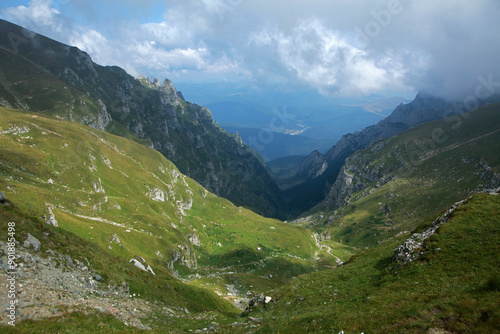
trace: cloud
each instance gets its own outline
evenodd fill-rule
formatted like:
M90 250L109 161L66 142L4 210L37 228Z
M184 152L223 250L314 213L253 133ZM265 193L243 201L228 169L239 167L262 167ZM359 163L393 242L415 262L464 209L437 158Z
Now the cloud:
M32 0L29 4L29 6L25 6L21 5L16 7L10 7L2 10L2 16L25 27L30 27L38 32L53 35L51 36L58 35L64 31L64 26L67 24L58 18L60 18L60 12L51 6L52 0Z
M308 86L325 94L348 95L361 95L416 91L424 89L449 97L467 93L477 85L478 77L492 75L494 80L500 81L500 19L500 2L496 0L421 0L417 1L407 0L317 0L308 2L301 0L274 1L254 0L147 0L140 6L132 0L106 1L75 0L56 3L49 0L32 0L29 5L7 8L0 11L2 17L66 43L74 44L88 52L96 61L106 65L120 65L135 76L141 73L162 78L169 76L181 81L253 80L260 83L277 81L293 86Z
M274 49L283 66L283 70L287 71L324 93L362 94L366 95L389 88L408 89L402 81L406 73L403 65L400 60L402 57L393 51L380 54L374 54L353 45L340 33L327 28L322 22L316 19L302 21L288 34L278 30L260 30L249 37L249 46L262 47L262 54L269 54Z

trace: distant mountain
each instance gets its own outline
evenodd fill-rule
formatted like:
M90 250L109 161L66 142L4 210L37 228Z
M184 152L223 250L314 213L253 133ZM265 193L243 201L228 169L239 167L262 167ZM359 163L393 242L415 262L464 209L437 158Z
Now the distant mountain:
M258 87L241 84L216 83L206 84L192 84L180 83L176 85L185 93L188 98L209 108L212 112L214 118L223 128L230 127L265 129L270 129L275 132L300 131L300 135L313 139L327 139L336 141L347 132L355 132L365 127L376 123L388 115L398 104L409 102L403 98L385 98L374 96L366 98L342 98L335 96L325 96L303 87L290 91L289 87L277 84ZM283 131L276 131L273 127L277 128ZM278 116L285 113L286 117Z
M314 202L317 204L323 200L336 180L345 162L345 159L357 151L365 148L378 139L391 137L417 125L427 122L457 115L465 111L463 108L457 108L456 103L444 100L426 93L419 93L411 103L401 104L386 118L374 125L357 132L344 135L325 155L314 152L304 159L293 182L297 185L286 190L286 195L291 207L300 207L305 211L311 207L306 207ZM494 96L489 99L480 101L483 104L500 100L499 96ZM454 118L449 122L457 122ZM304 198L309 199L304 202Z
M314 139L298 135L292 135L274 132L268 129L246 128L225 126L224 129L230 133L238 133L244 143L249 146L257 152L267 161L269 161L288 156L307 155L314 150L319 150L325 153L331 146L333 141L326 139Z
M5 21L0 20L0 105L44 113L57 117L79 122L123 136L131 138L158 150L174 163L184 173L195 179L205 187L239 205L243 205L263 214L276 217L283 215L279 188L253 151L247 148L240 139L225 132L214 121L208 109L186 101L169 80L162 82L133 78L119 67L105 67L95 64L87 54L76 48L62 44Z

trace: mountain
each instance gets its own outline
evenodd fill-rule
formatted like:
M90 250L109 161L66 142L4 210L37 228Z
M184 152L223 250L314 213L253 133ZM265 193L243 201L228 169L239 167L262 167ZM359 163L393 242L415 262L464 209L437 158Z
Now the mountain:
M249 146L257 152L264 158L266 162L277 159L289 156L303 155L307 155L314 150L319 150L325 153L331 146L333 141L326 139L313 139L298 135L292 135L274 132L267 128L261 129L224 126L224 129L230 133L238 133L244 143Z
M386 118L374 125L357 132L344 135L336 144L323 155L316 151L312 152L309 156L304 159L292 183L293 187L286 190L286 196L292 207L299 207L304 211L324 200L331 187L335 182L347 158L358 150L363 149L377 140L383 138L388 138L420 124L449 117L449 123L458 124L462 119L459 115L465 111L462 105L421 92L410 104L401 104ZM494 96L479 102L482 105L500 100L499 96ZM306 197L310 201L303 201Z
M229 302L246 296L249 291L257 294L285 283L299 274L317 269L319 265L313 258L317 247L309 232L298 227L273 219L265 218L215 195L181 172L160 153L131 140L76 123L37 113L0 108L0 227L4 232L14 225L17 254L20 258L19 279L29 293L19 294L22 312L30 320L46 314L61 316L68 309L98 315L102 312L114 315L108 308L118 309L115 316L128 323L129 312L140 315L138 324L150 327L175 328L179 326L202 326L194 317L202 317L204 326L212 321L203 312L218 312L220 320L231 324L239 311ZM8 254L6 239L2 238L0 245L0 278L7 280ZM6 292L0 296L0 305L9 304ZM143 314L133 309L151 309Z
M364 149L358 151L347 159L336 181L332 186L325 200L312 210L312 214L308 219L313 225L317 225L322 234L335 241L358 247L372 246L404 231L412 230L419 222L472 193L500 186L500 158L497 153L500 148L500 104L491 104L474 111L463 114L460 123L456 123L454 118L425 123L387 139L381 139Z
M112 133L134 139L159 151L176 164L180 171L194 178L205 187L239 205L244 205L268 216L283 216L280 191L270 174L253 151L244 145L238 137L229 135L215 123L208 109L186 101L168 79L162 83L143 78L135 79L119 67L105 67L95 64L87 54L74 47L67 46L5 21L0 21L0 60L2 65L0 75L0 102L3 106L43 113L65 119L76 121Z
M194 84L176 83L190 100L210 108L215 119L223 128L230 127L240 127L261 129L277 127L281 133L296 131L307 138L318 139L326 139L336 141L347 132L356 131L379 121L389 114L399 103L409 101L402 98L385 98L378 96L374 96L358 98L343 98L336 96L321 95L318 91L305 87L291 87L287 84L270 83L259 85L243 82L239 83L214 83L206 84L200 83ZM277 115L278 119L273 121Z

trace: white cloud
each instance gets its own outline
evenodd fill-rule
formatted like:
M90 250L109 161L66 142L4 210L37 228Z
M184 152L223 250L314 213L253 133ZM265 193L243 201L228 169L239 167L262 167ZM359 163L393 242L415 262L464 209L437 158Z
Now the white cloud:
M14 21L22 26L37 30L41 33L60 34L64 29L64 23L60 21L61 13L56 9L52 7L52 0L32 0L27 7L22 5L20 6L7 8L2 11L2 17L5 17L10 20Z
M386 89L408 89L403 82L405 78L406 71L396 57L386 54L371 53L350 44L347 38L343 37L340 32L329 29L323 23L316 19L300 22L297 27L287 34L281 31L274 30L270 31L262 30L251 35L249 39L250 47L255 46L263 48L262 53L268 53L275 49L284 69L296 75L298 79L303 81L325 93L332 93L339 92L343 94L369 94Z
M29 5L7 8L0 11L2 17L55 39L81 47L98 62L118 65L135 75L140 73L161 77L173 75L182 80L186 78L212 81L224 80L226 76L247 77L262 81L278 79L293 84L306 84L323 92L345 95L373 93L387 91L404 91L428 88L449 96L458 91L465 91L477 84L477 76L493 74L494 80L500 80L498 61L500 54L500 0L421 0L417 1L403 0L317 0L308 2L301 0L274 1L260 0L162 0L164 11L155 21L142 20L146 15L137 13L142 7L147 13L161 1L147 0L143 7L131 0L107 1L100 5L89 0L69 1L57 8L51 0L32 0ZM361 44L355 28L365 32L367 27L373 29L365 41ZM115 8L119 14L117 19L109 14ZM76 13L78 17L78 24L70 16Z

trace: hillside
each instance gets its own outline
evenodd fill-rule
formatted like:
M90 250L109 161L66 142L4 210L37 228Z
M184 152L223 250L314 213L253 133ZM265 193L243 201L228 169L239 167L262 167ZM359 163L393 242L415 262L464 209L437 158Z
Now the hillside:
M158 152L125 138L115 136L87 126L42 115L0 108L0 186L9 204L0 210L2 229L6 230L8 221L16 222L20 250L28 232L42 242L42 248L38 254L41 258L48 256L49 248L58 253L51 258L88 259L88 271L102 276L101 288L126 283L130 290L148 300L169 308L187 309L190 313L211 310L234 312L235 308L215 294L233 300L249 293L258 293L286 282L300 273L316 270L318 265L313 259L316 249L315 243L309 232L276 220L261 217L206 190L195 181L181 174L175 166ZM144 272L129 263L133 258L152 268L151 272ZM164 283L178 292L170 295L171 288L161 292ZM150 326L156 326L154 321L149 319ZM174 277L183 278L183 283Z
M500 231L500 197L498 193L480 194L463 203L458 203L449 211L447 222L440 226L435 233L414 250L415 259L407 264L394 260L395 251L411 234L405 233L369 250L363 251L344 265L334 269L303 275L287 285L273 292L276 303L252 309L251 317L260 318L263 325L257 333L361 333L497 333L500 325L500 280L497 272L500 265L498 235ZM417 232L423 232L437 216L433 216L418 228Z
M74 121L129 138L136 140L159 151L175 164L181 172L195 179L206 188L239 205L243 205L267 216L278 217L284 216L283 204L279 188L253 151L242 144L240 139L225 132L215 123L209 110L205 108L186 101L169 80L162 82L141 78L136 80L119 67L105 67L95 64L87 54L76 48L65 45L0 19L0 105L35 112L40 112L60 118Z
M326 200L314 209L314 213L306 218L326 238L357 247L373 246L401 232L412 230L423 219L439 211L471 193L487 188L494 188L500 186L500 157L497 153L500 149L500 104L492 104L462 115L458 124L456 117L421 125L388 139L380 140L363 150L358 151L347 159L336 182L331 188Z

